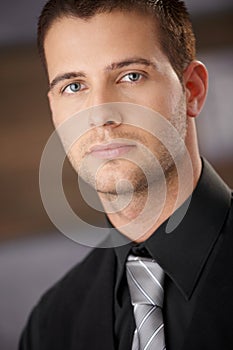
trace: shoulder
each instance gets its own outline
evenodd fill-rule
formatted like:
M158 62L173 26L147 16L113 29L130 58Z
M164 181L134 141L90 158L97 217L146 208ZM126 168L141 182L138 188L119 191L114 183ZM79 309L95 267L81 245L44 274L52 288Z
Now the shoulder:
M22 334L20 341L20 350L45 350L53 348L60 349L70 348L67 345L71 339L82 338L83 327L88 328L87 324L94 315L89 315L93 309L99 318L105 307L108 312L110 303L113 297L113 290L114 286L116 261L114 249L104 249L96 248L80 263L75 266L43 295L32 311L26 326Z
M85 304L91 303L93 299L99 298L98 293L103 290L103 285L106 284L106 289L112 286L115 273L115 254L113 249L100 249L96 248L88 254L88 255L83 261L76 265L69 271L55 284L43 294L31 313L31 317L37 324L37 320L41 325L41 322L45 324L49 319L54 319L55 323L59 319L68 317L73 313L73 309Z
M229 203L230 202L228 206L228 210L227 210L226 214L222 227L221 232L223 233L223 237L227 238L229 240L233 240L233 192L231 192L231 194L229 190Z
M232 249L233 239L233 193L232 191L231 198L231 203L229 207L229 209L227 213L226 218L223 225L222 230L223 236L223 240L225 237L226 243L227 241L226 245L230 246L231 250ZM232 254L230 254L232 257L233 258ZM229 243L231 242L232 244Z
M54 285L42 296L39 302L40 308L43 304L44 307L48 307L52 304L58 305L57 303L59 300L59 303L64 302L65 299L69 298L69 303L75 298L77 301L77 297L81 298L83 294L86 294L87 290L95 289L96 285L102 282L102 281L106 275L113 275L115 268L115 254L113 249L106 249L96 248L91 251L85 259L75 266L69 271Z

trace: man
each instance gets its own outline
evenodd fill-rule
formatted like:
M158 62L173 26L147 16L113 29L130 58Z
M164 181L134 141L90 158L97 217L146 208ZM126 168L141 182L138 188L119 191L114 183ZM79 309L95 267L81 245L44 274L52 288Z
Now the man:
M183 1L103 0L62 1L50 0L44 7L39 21L38 40L40 52L47 71L50 87L48 95L54 124L58 129L74 116L82 131L67 152L73 167L88 184L95 188L104 207L111 227L115 228L106 249L95 248L87 258L46 293L33 311L20 341L20 350L127 349L189 350L194 349L231 349L233 342L233 329L230 317L233 310L232 237L232 223L231 192L205 160L201 160L198 149L194 119L202 109L207 93L207 72L205 66L195 58L195 41L189 17ZM153 300L146 305L148 312L142 311L146 303L136 301L133 283L138 289L136 293ZM149 294L149 289L157 290L155 300ZM146 271L147 277L140 283L140 278ZM114 241L116 237L121 237L119 245ZM60 135L65 145L65 136Z

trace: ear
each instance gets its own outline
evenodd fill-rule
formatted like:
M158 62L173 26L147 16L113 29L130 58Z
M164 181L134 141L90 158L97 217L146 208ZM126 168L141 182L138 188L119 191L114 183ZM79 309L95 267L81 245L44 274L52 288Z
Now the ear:
M187 116L191 117L196 117L200 113L206 99L208 88L208 73L206 67L201 62L197 61L192 61L186 69L183 74L183 78L184 86L186 93Z

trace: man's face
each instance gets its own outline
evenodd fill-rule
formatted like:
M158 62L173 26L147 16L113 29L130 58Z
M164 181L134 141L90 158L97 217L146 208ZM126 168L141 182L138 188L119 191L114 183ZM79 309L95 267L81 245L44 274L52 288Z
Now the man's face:
M84 20L76 18L63 18L56 21L51 27L45 39L45 51L51 88L49 94L50 104L54 123L56 127L75 114L86 127L85 132L70 149L69 157L73 166L86 181L96 187L98 191L106 193L115 193L116 182L120 179L128 180L137 191L145 185L146 180L141 169L136 165L139 160L143 168L150 172L151 158L145 156L140 144L153 153L160 163L165 172L172 166L172 162L165 147L147 131L143 129L143 115L139 123L128 123L127 114L123 114L108 108L100 113L97 108L90 109L86 115L77 113L102 104L117 102L133 104L148 107L157 112L172 123L177 129L182 138L185 139L186 129L186 107L184 93L180 82L166 55L162 52L159 42L159 36L153 19L148 16L133 12L124 12L116 11L109 14L99 14L88 20Z

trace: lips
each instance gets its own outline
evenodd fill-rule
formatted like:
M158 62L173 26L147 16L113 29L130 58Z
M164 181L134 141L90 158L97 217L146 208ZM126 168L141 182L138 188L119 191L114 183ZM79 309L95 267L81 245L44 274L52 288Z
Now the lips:
M132 149L136 147L137 146L133 144L121 143L106 143L108 144L104 144L94 145L94 146L90 148L89 154L97 158L104 159L109 159L116 158L125 154L132 150Z

